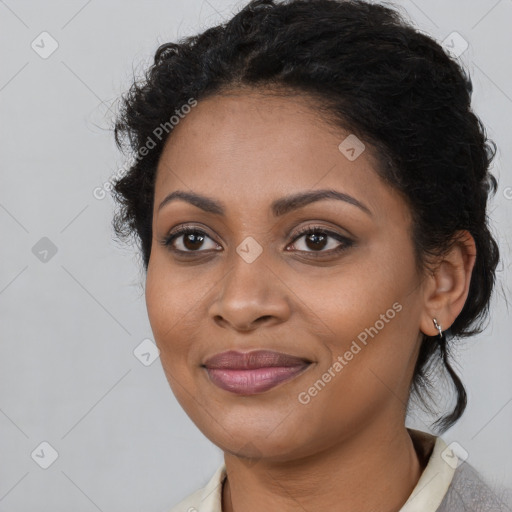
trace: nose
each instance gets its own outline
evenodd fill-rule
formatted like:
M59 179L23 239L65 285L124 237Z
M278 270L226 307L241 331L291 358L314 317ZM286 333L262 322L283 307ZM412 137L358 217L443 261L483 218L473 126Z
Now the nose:
M247 263L237 253L230 264L230 268L221 281L218 291L209 309L209 315L217 325L239 331L251 331L263 325L270 326L286 321L289 317L291 312L289 297L287 293L289 289L272 268L265 263L265 258L261 256L253 262Z

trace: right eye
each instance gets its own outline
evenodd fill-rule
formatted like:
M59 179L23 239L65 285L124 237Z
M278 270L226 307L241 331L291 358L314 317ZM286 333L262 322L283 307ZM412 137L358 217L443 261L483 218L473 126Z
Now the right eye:
M219 245L214 242L204 231L198 228L182 226L172 232L161 241L161 244L168 248L172 251L178 253L191 253L204 252L205 250L199 251L207 238L212 242L212 247L207 248L206 250L218 250Z

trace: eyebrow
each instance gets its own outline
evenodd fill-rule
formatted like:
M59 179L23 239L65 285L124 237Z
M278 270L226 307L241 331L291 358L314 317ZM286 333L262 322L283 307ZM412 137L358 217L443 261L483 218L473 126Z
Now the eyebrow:
M322 189L300 193L288 196L275 200L271 205L271 209L274 216L278 217L317 201L331 199L343 201L357 207L372 217L370 209L352 196L332 189ZM177 200L183 200L201 209L206 212L219 215L225 215L226 208L222 203L214 199L192 192L178 190L171 193L165 197L158 207L158 211L171 202Z

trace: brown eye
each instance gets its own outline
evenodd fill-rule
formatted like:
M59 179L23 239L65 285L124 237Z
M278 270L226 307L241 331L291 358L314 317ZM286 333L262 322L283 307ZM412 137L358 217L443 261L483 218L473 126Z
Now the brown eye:
M214 250L218 248L218 245L203 231L196 228L182 227L176 230L163 240L162 244L177 252L202 252L206 250ZM205 242L206 239L211 241L210 248Z
M305 239L304 242L307 247L312 250L321 250L327 246L328 242L329 236L323 233L315 233L304 235Z
M353 241L339 234L320 227L309 227L300 231L298 235L295 237L292 245L294 249L304 252L319 253L335 253L344 250L353 245ZM301 238L305 240L301 243L297 243Z

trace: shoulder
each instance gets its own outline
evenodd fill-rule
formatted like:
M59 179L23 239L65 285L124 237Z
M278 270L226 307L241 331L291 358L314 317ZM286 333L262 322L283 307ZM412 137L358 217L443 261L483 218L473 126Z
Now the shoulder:
M512 512L512 490L493 484L485 479L474 467L464 461L455 471L453 477L452 481L444 498L437 512Z
M416 486L411 495L400 512L512 512L512 491L487 480L470 464L459 459L452 446L445 443L443 439L424 432L408 429L420 459L426 466Z

